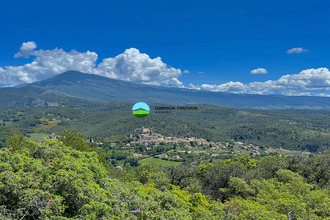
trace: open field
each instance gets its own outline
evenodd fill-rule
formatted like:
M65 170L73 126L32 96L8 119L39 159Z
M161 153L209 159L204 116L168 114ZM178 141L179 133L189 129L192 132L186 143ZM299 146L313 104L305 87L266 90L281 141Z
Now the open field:
M35 141L39 141L43 140L43 139L48 137L49 135L50 134L40 133L34 133L30 134L30 139L34 140Z
M140 161L141 164L145 163L149 163L154 164L165 166L173 166L180 165L183 163L181 162L169 161L153 158L146 158L148 159L144 159Z

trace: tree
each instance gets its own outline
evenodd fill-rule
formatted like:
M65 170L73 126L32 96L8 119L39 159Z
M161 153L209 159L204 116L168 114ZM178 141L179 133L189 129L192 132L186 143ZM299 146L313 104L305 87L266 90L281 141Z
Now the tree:
M262 177L267 178L272 178L276 176L276 172L280 169L285 169L286 167L286 163L285 159L278 155L273 155L275 156L270 156L262 158L259 162L258 166L259 170L261 173Z
M254 195L255 194L255 190L250 187L243 179L236 177L231 177L229 181L229 183L228 188L221 188L220 191L223 195L222 197L224 198L237 197L247 198Z
M81 152L66 146L57 140L46 140L42 143L38 143L18 136L8 140L8 148L0 149L0 207L7 218L19 219L54 218L62 216L71 217L95 216L96 212L96 219L108 215L111 208L111 190L104 185L107 181L107 171L103 165L98 161L97 154L93 152ZM95 206L100 200L103 204Z

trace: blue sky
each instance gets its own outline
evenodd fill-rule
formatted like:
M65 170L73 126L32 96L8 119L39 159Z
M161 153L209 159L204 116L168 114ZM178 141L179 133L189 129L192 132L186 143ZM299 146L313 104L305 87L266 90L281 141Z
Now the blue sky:
M304 77L310 74L318 75L309 83L310 87L330 79L327 70L318 68L329 68L330 46L330 24L329 1L284 0L250 1L183 1L132 1L128 0L116 1L63 1L4 1L0 8L0 67L7 71L6 80L11 74L5 66L22 66L34 60L39 55L31 54L30 58L19 57L15 59L13 56L18 52L22 43L32 41L36 43L37 49L52 50L56 47L68 52L73 49L83 53L87 51L95 52L99 57L95 62L97 66L104 58L115 57L130 48L136 48L141 53L149 54L150 59L159 58L170 67L190 73L177 75L173 73L163 86L179 85L171 80L175 78L181 82L180 86L188 87L191 83L198 89L208 89L212 91L223 91L245 93L254 93L255 85L249 86L243 90L233 87L225 91L226 86L216 87L231 82L239 82L245 85L255 82L275 81L284 75L299 74L303 70L316 69L305 73ZM304 88L291 88L285 93L275 90L266 92L262 89L255 93L268 94L301 95L330 95L330 80L329 84L325 83L316 91ZM152 80L148 82L146 78L135 78L127 75L118 77L118 73L108 73L109 78L116 74L116 78L153 84ZM265 68L268 74L249 74L255 68ZM287 50L293 48L304 48L305 52L288 54ZM10 85L18 81L19 76L15 76ZM213 85L213 88L207 86L201 87L202 84ZM32 81L43 77L32 77ZM3 79L1 84L7 84ZM290 79L295 81L298 77ZM295 82L290 82L291 87Z

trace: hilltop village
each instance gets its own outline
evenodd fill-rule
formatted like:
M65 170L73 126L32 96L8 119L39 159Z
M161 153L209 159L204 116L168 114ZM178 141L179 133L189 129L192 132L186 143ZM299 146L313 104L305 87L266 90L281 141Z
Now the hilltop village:
M229 159L235 156L249 155L252 157L259 157L274 154L284 155L285 156L297 153L293 151L289 151L282 148L278 149L239 142L213 142L202 138L190 137L179 137L165 136L155 132L149 128L141 127L143 128L136 128L133 133L127 136L125 140L109 142L105 140L96 142L91 141L103 148L108 149L108 153L116 166L118 161L124 161L131 160L131 163L149 158L154 158L167 161L180 162L191 160ZM305 154L308 152L304 152L301 154Z
M212 142L202 138L188 137L189 138L170 137L166 137L160 134L154 133L150 130L152 129L142 127L134 130L134 135L130 135L131 138L137 138L129 144L138 144L150 147L147 147L147 150L151 150L151 147L157 148L161 145L170 145L175 146L175 150L168 151L172 153L176 152L179 153L208 154L212 157L218 157L222 153L228 152L228 149L234 148L229 143L225 142ZM234 146L241 146L245 149L249 148L252 152L252 156L260 155L259 146L250 145L246 146L241 142L234 142ZM180 158L180 156L176 155L170 158L165 154L159 156L160 158L167 159L171 159L176 160ZM234 153L239 155L242 153L238 151Z

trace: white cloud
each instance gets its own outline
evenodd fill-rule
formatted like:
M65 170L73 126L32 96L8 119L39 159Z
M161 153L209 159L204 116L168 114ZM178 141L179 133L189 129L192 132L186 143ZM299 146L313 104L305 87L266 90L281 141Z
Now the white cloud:
M35 43L26 42L22 46L20 52L15 55L16 57L21 56L27 57L32 54L36 58L30 63L28 63L22 66L6 66L4 70L0 76L0 83L8 86L12 86L17 85L23 83L29 83L40 80L48 78L57 74L59 74L69 70L75 70L87 73L92 73L94 70L95 63L97 59L97 54L93 52L88 51L84 53L81 53L74 50L67 52L61 49L56 48L52 50L33 50Z
M188 87L188 89L202 90L201 89L201 88L190 83Z
M143 83L152 85L163 86L184 87L179 78L182 74L181 70L169 66L162 61L160 57L155 58L151 58L146 54L134 48L127 49L121 54L113 58L105 58L99 65L95 65L99 56L94 52L87 51L82 53L74 50L67 52L62 49L57 48L50 50L35 50L37 46L35 42L27 42L22 44L19 51L14 57L25 57L34 56L33 61L22 66L10 66L0 67L0 86L12 86L24 83L30 83L39 80L45 79L69 70L75 70L87 73L92 73L111 78ZM326 68L304 70L297 74L285 75L276 80L270 80L263 82L254 82L246 84L239 82L228 82L218 85L211 85L207 84L195 85L191 84L187 87L190 89L205 90L217 92L247 93L252 94L305 95L330 96L330 71ZM258 68L250 72L259 73L267 71L262 68Z
M20 51L14 55L15 58L22 57L29 58L29 57L33 52L33 51L37 46L35 42L31 41L29 42L24 42L20 48Z
M319 68L317 69L309 69L301 71L299 74L285 75L276 80L270 80L263 82L253 82L248 84L244 84L240 82L228 82L223 84L217 85L213 85L203 84L200 86L194 86L196 87L205 90L217 92L247 93L252 94L259 94L270 95L270 94L294 96L311 96L309 95L318 96L330 96L330 71L326 68Z
M190 73L189 70L185 70L182 72L186 74Z
M330 94L328 94L320 93L319 96L324 97L330 97Z
M251 74L265 74L269 72L265 69L263 68L262 68L257 68L250 71Z
M300 47L298 48L292 48L286 51L288 54L296 53L297 54L304 52L306 52L309 50L305 49L304 49Z
M123 53L113 58L108 58L104 59L102 63L95 69L94 73L100 75L112 78L143 83L147 84L156 85L168 86L183 87L183 84L177 78L182 75L181 69L176 69L172 67L168 67L166 63L163 63L160 57L152 59L145 53L140 53L139 49L130 48Z
M165 86L183 87L183 83L178 80L182 70L173 68L162 62L160 57L152 59L147 55L134 48L128 49L123 53L113 58L106 58L96 67L96 62L99 56L94 52L87 51L83 53L73 50L69 52L56 48L52 50L35 50L37 46L35 42L27 42L22 44L19 51L14 57L24 57L35 56L33 61L22 66L5 66L5 68L0 67L0 84L7 86L12 86L24 83L29 83L51 77L69 70L75 70L87 73L92 73L116 79L138 82L154 85Z
M204 71L200 71L197 73L202 74L204 73Z

